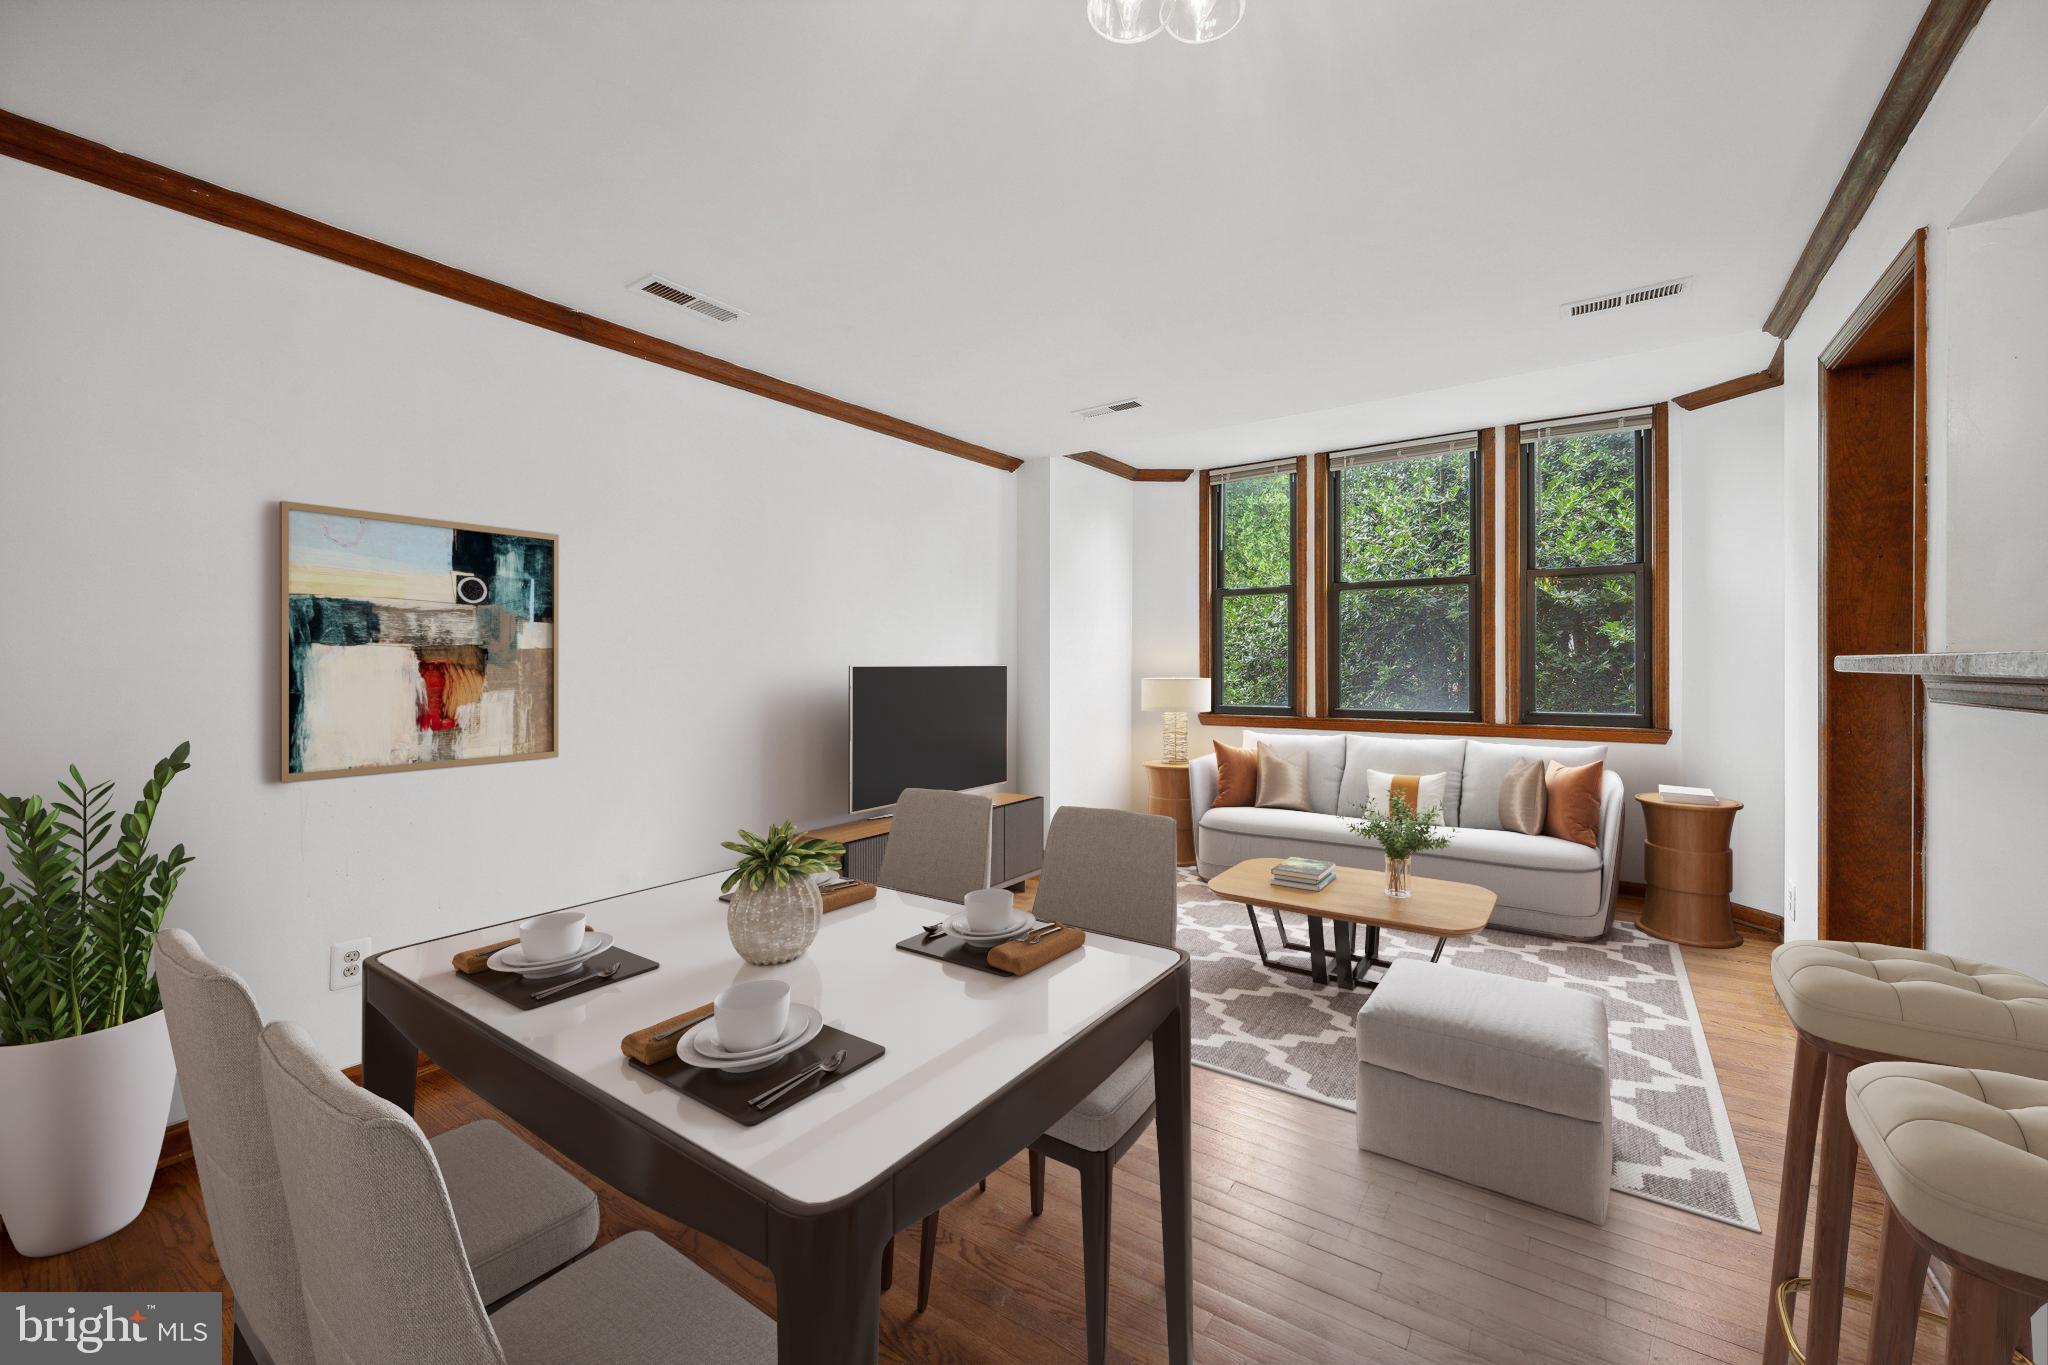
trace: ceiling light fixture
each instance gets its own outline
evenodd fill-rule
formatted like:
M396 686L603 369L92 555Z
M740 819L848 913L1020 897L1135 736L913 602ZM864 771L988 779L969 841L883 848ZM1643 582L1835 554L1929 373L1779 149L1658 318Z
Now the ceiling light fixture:
M1183 43L1200 44L1213 41L1231 32L1243 18L1247 0L1086 0L1089 23L1101 37L1121 45L1145 42L1164 30Z
M1192 44L1207 43L1225 36L1235 28L1244 15L1247 0L1164 0L1162 15L1163 26L1169 34L1180 41Z

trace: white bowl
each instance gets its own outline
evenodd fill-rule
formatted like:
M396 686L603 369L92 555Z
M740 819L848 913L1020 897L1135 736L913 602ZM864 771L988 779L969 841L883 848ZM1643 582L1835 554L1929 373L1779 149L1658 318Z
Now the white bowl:
M983 934L996 932L1011 924L1015 911L1013 894L1006 888L988 888L967 893L964 904L965 923L972 931Z
M790 990L787 981L757 979L738 983L721 992L715 999L712 1023L719 1046L729 1052L740 1053L768 1046L780 1038L787 1028L790 1014Z
M522 953L527 959L537 962L554 961L574 955L583 944L587 915L582 910L561 910L519 921L518 928Z

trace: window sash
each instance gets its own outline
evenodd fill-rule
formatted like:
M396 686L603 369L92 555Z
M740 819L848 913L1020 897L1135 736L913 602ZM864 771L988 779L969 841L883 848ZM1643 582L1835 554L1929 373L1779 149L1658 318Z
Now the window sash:
M1323 489L1327 533L1324 554L1327 565L1326 635L1329 657L1320 661L1332 717L1350 719L1482 720L1483 679L1493 660L1482 658L1483 623L1481 613L1492 606L1480 598L1481 538L1491 529L1483 524L1481 456L1476 432L1468 436L1367 448L1330 456L1328 480ZM1343 637L1341 603L1347 591L1450 586L1467 587L1467 692L1470 708L1456 711L1345 707L1341 703ZM1393 579L1348 579L1342 578L1343 502L1338 492L1343 471L1363 464L1402 459L1431 458L1458 452L1467 453L1467 492L1469 517L1465 574Z
M1523 428L1520 434L1519 547L1520 568L1518 646L1522 724L1645 729L1653 724L1653 619L1650 528L1654 434L1648 409ZM1632 580L1635 633L1635 710L1630 712L1560 712L1539 709L1536 685L1537 580L1576 577L1626 577ZM1538 446L1542 441L1584 434L1627 430L1638 433L1634 445L1634 559L1612 564L1543 568L1535 566L1537 527L1535 504Z
M1298 596L1302 571L1294 530L1300 522L1302 489L1296 462L1292 459L1211 472L1209 489L1211 541L1208 551L1211 593L1210 616L1212 714L1292 716L1300 712L1301 699L1297 694L1295 662L1299 632ZM1284 474L1288 478L1289 580L1285 584L1225 587L1225 550L1224 485L1235 480ZM1281 664L1287 696L1281 706L1258 706L1229 703L1225 686L1225 661L1227 653L1224 604L1228 599L1260 596L1284 598L1286 609L1286 655Z

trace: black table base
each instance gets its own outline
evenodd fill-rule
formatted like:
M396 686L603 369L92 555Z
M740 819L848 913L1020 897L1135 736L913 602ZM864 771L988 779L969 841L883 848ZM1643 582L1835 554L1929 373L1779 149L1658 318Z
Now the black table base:
M1365 944L1362 952L1356 946L1356 931L1360 926L1347 919L1334 919L1334 948L1324 948L1324 916L1306 915L1309 939L1299 943L1289 938L1281 911L1265 906L1273 915L1279 949L1308 954L1308 966L1275 960L1269 955L1259 917L1259 907L1246 906L1262 967L1308 976L1317 986L1331 983L1331 965L1335 967L1336 983L1341 989L1370 991L1380 983L1369 978L1373 968L1386 969L1393 963L1379 954L1381 928L1377 925L1365 924ZM1439 936L1429 961L1439 961L1447 940Z

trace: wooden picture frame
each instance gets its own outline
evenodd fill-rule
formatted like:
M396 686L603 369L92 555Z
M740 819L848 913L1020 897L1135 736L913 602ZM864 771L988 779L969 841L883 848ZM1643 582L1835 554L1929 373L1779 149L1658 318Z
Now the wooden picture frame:
M290 782L553 758L559 756L560 537L550 533L289 501L278 504L278 680L280 781ZM384 652L371 661L376 670L348 669L376 689L381 712L373 726L318 731L333 708L309 718L312 649L330 648L329 663L357 646L412 649L420 683L413 697L418 731L448 738L419 741L421 758L391 759L402 746L398 710L404 662ZM449 533L447 569L354 551L370 541L375 525ZM360 522L359 542L302 558L294 593L293 517L309 528ZM462 556L515 550L527 563L509 571L501 557L483 575L458 566ZM322 584L339 588L387 585L404 592L426 585L434 595L422 598L302 590ZM524 608L500 610L498 576L506 573L526 590ZM386 549L401 554L433 546L435 537L410 535L385 531ZM535 698L522 677L528 658L545 671L545 702ZM489 655L510 629L515 661L491 672ZM462 637L464 609L476 620L476 644ZM388 761L336 762L338 758L381 751ZM533 547L544 547L545 578L531 568ZM510 707L510 739L493 733ZM439 596L436 580L447 574L448 596ZM448 752L472 744L497 752ZM385 637L390 630L407 630L418 638ZM489 645L480 641L486 627L498 633ZM326 686L346 688L352 680L342 677ZM500 547L498 538L525 544ZM322 603L347 603L345 611Z

